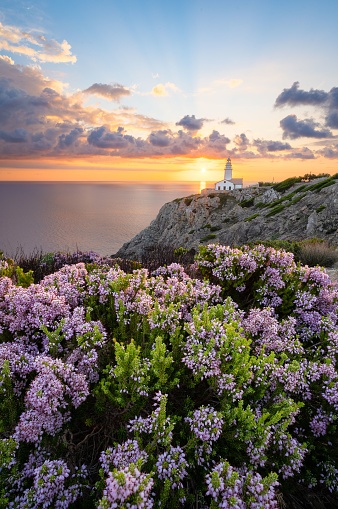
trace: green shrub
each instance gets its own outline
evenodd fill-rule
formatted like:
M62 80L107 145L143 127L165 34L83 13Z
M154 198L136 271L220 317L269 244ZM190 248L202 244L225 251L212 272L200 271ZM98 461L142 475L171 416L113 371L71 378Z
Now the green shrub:
M295 184L302 181L302 177L292 177L287 179L286 179L283 181L274 185L273 188L275 191L280 192L284 192Z
M305 193L297 196L292 200L291 199L290 205L292 205L298 203L305 195Z
M335 180L331 177L330 178L323 180L325 181L317 182L317 183L310 186L308 188L309 191L314 191L318 192L322 189L329 186L336 184Z
M263 208L267 206L267 204L262 202L257 202L255 205L256 208Z
M260 215L259 213L255 213L257 214L252 214L254 215L247 217L245 220L244 218L244 222L248 222L254 219Z
M269 187L267 186L271 187L275 185L275 183L273 182L264 182L260 181L262 182L258 182L258 186L261 187Z
M7 277L12 279L14 283L25 288L29 286L34 282L33 271L29 270L28 272L24 272L23 268L19 266L10 258L5 258L2 252L0 252L0 277Z
M284 210L285 206L285 205L280 204L280 205L275 206L271 211L266 214L266 217L270 217Z
M246 207L250 207L254 205L254 199L252 196L252 198L244 200L239 203L241 207L246 208Z
M325 205L322 205L320 206L316 209L317 214L318 213L319 213L327 208L326 207Z
M201 242L203 242L211 240L216 238L217 236L216 234L212 233L211 233L206 236L202 238L201 237Z

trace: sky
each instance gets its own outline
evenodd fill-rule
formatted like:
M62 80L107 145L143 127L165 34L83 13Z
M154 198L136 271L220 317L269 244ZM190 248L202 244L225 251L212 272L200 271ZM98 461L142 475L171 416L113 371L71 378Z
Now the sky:
M0 180L121 180L200 180L217 181L222 179L225 160L231 156L234 177L243 177L245 181L277 181L307 173L336 173L338 169L338 76L337 58L338 38L338 0L242 0L238 2L226 0L59 0L0 0Z

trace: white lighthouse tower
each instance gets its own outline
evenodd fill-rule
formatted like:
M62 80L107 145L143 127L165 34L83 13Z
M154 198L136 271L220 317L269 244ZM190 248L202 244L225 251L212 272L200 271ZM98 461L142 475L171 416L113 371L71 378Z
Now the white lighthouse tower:
M229 181L233 180L232 179L232 165L230 157L227 160L224 172L224 181L228 180Z
M243 188L243 179L241 178L233 178L232 175L232 165L230 157L227 160L224 171L224 180L220 181L215 184L215 190L222 191L231 191L231 190Z

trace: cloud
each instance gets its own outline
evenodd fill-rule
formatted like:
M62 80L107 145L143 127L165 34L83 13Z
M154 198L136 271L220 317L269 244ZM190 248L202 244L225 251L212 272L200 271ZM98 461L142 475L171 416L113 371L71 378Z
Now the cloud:
M284 157L287 159L306 159L304 160L311 159L315 159L315 155L314 154L309 148L305 147L301 148L303 149L297 149L292 152L286 156Z
M264 154L268 152L277 152L282 151L289 150L293 149L289 143L284 143L280 141L266 140L256 139L258 140L254 140L253 145L258 149L259 153Z
M218 152L223 152L227 149L226 145L230 143L230 139L225 136L220 134L218 131L214 130L212 132L206 140L205 143L206 147L205 148L209 151L211 150L217 153Z
M218 86L222 85L221 86L225 85L230 88L236 88L240 86L243 82L243 80L238 78L232 78L230 79L226 79L216 80L215 79L214 84Z
M219 123L223 124L230 125L235 125L235 122L228 117L226 118Z
M65 149L66 150L75 144L84 131L82 127L77 127L73 129L67 134L61 134L59 137L58 146L61 150Z
M14 65L14 60L8 56L6 55L0 55L0 61L3 60L1 61L5 62L10 65Z
M326 125L331 128L334 129L338 129L338 111L334 111L332 112L326 116Z
M106 98L110 100L118 102L123 96L127 96L131 95L130 90L122 85L118 84L117 83L113 85L97 83L95 83L83 91L83 93L88 94L92 94Z
M30 32L25 31L17 27L8 25L3 25L0 21L0 49L9 52L24 55L36 62L51 63L75 63L77 60L76 56L72 54L70 45L65 39L60 43L53 39L48 39L43 35L35 34L34 31Z
M116 132L111 132L107 127L103 126L102 127L92 130L87 139L88 143L93 145L99 148L119 149L124 148L128 145L129 141L123 133L124 129L121 127L118 128Z
M248 146L250 144L249 140L245 134L246 133L242 133L242 134L236 136L233 141L237 146L238 147L243 150L246 150Z
M170 145L172 141L172 134L170 130L157 130L159 131L152 132L148 138L151 145L158 147L166 147Z
M204 121L207 121L204 118L196 119L195 115L189 116L190 115L185 115L182 119L177 122L176 123L177 126L181 126L182 127L188 131L195 132L199 130L203 127Z
M23 66L15 64L13 60L9 57L4 55L0 55L0 75L2 83L6 82L8 87L19 88L29 94L34 95L41 93L43 89L47 87L52 88L61 94L67 87L67 84L57 80L50 79L42 74L41 69L36 65Z
M325 125L330 128L334 129L338 129L338 87L334 87L328 92L321 90L312 88L308 91L299 89L299 82L294 82L292 86L288 89L284 89L282 93L277 98L275 102L275 107L281 107L288 105L292 107L302 105L309 105L320 108L325 111Z
M298 120L296 115L289 115L280 121L280 125L283 131L283 139L289 138L290 139L295 139L304 137L313 138L328 138L333 136L330 130L321 127L319 123L311 119Z
M299 89L299 82L297 81L288 89L283 89L283 91L277 98L275 102L275 107L281 107L288 104L292 106L303 105L322 105L327 101L328 97L328 93L322 90L312 89L308 92Z
M152 95L159 96L168 96L170 91L174 92L178 92L178 88L174 83L168 82L164 84L161 83L154 86L151 92Z
M22 129L18 128L13 131L9 132L10 131L1 131L0 129L0 139L6 142L13 143L22 143L27 141L28 132L24 129Z
M334 143L329 146L327 146L322 149L317 151L318 154L321 155L326 158L333 159L338 158L338 143Z

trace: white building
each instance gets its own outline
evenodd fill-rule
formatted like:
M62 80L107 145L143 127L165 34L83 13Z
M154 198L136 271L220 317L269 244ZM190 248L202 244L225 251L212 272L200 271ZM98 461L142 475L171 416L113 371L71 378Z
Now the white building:
M224 180L220 181L215 184L215 190L222 191L227 190L231 190L243 188L243 179L241 178L232 178L232 165L230 157L227 160L226 165L224 171Z

